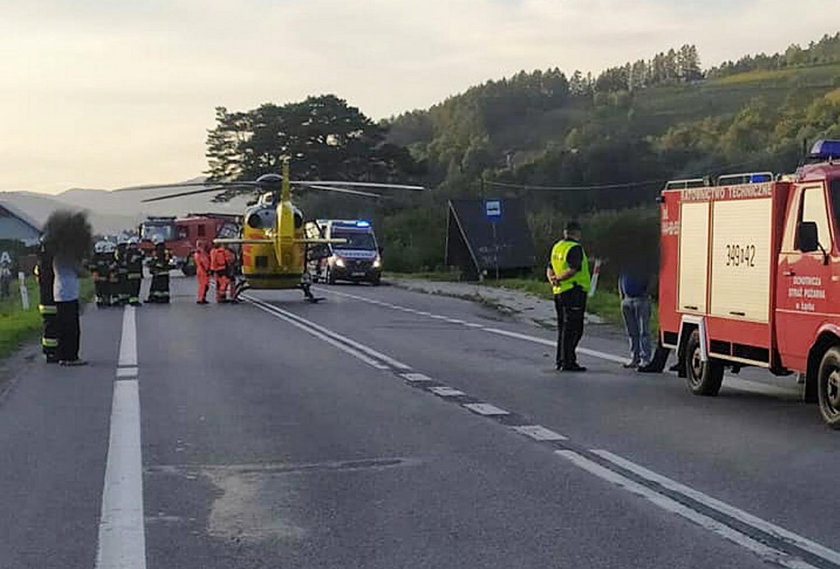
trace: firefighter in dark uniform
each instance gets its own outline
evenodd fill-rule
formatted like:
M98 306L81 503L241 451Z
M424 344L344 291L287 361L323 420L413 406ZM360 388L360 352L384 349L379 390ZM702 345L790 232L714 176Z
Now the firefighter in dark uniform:
M114 258L112 266L112 304L116 306L121 306L127 304L129 298L128 289L128 268L126 263L128 242L127 239L121 239L118 243L114 254Z
M139 247L139 241L135 236L129 239L126 251L127 283L128 302L133 306L140 306L140 292L143 275L143 253Z
M54 279L53 260L54 256L48 243L42 239L37 255L37 263L35 271L39 286L39 311L41 315L43 326L43 331L41 344L47 363L58 363L58 340L57 307L55 303L53 293Z
M583 334L585 306L590 286L590 272L588 259L580 243L581 227L577 222L571 221L565 227L563 240L557 242L552 249L550 261L545 273L552 286L558 322L558 333L556 357L556 370L575 372L587 371L585 367L578 365L576 357L576 347Z
M169 283L170 256L163 242L156 243L154 256L151 260L150 268L152 279L148 298L146 302L151 303L161 303L166 304L170 302Z
M94 254L91 259L89 269L94 280L96 303L98 307L105 307L110 305L111 292L110 291L110 271L112 255L108 254L108 241L99 241L94 246Z

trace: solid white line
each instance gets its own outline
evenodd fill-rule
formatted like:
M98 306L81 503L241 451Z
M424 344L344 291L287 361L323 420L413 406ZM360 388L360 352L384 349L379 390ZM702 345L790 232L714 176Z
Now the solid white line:
M349 347L340 343L332 338L308 327L271 309L266 307L259 303L251 301L255 307L276 317L304 331L370 365L375 368L383 370L388 368L384 365ZM249 299L251 298L243 296L245 298Z
M296 321L307 327L311 328L342 342L398 369L411 369L411 366L388 356L354 340L297 315L250 296L243 297L259 304L269 310L277 314Z
M130 306L126 306L124 312L122 326L122 333L119 354L119 366L137 366L138 361L137 352L136 326L135 307Z
M709 507L773 536L778 539L792 544L799 548L840 566L840 553L737 508L634 463L610 452L605 450L593 450L592 452L623 468L664 487L689 497Z
M124 368L118 368L116 372L116 377L121 378L132 378L137 377L138 373L138 367L126 367Z
M712 518L698 512L674 500L623 476L571 450L557 450L556 453L581 468L602 479L617 485L641 497L666 510L679 515L720 536L753 552L765 560L792 569L817 569L811 565L784 552L763 544L740 532Z
M96 564L96 569L146 569L143 495L141 435L138 381L134 380L123 380L114 383L109 443L100 518Z

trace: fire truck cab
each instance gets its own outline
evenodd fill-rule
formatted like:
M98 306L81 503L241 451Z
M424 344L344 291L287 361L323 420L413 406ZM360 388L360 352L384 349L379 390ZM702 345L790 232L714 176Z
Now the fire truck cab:
M805 400L817 401L824 421L833 428L840 428L840 141L821 141L814 145L806 163L793 175L776 177L766 172L721 177L715 186L703 180L670 181L661 195L661 249L659 295L660 344L677 351L679 376L685 377L692 392L699 395L717 395L727 367L737 371L744 366L758 366L778 375L805 374Z

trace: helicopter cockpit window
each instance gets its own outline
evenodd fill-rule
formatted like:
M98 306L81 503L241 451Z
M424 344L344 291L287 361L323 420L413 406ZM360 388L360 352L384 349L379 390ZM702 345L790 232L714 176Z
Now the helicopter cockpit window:
M276 214L275 210L268 208L253 211L247 218L247 224L251 227L257 229L264 229L273 228Z

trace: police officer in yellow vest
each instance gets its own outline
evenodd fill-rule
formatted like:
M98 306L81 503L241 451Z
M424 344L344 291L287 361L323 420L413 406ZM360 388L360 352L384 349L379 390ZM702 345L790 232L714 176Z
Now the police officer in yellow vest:
M576 358L576 347L583 334L584 314L590 283L590 272L588 259L580 243L581 227L579 223L571 221L565 225L564 238L553 246L550 261L546 271L547 278L552 285L558 321L558 334L556 358L556 370L575 372L587 371L585 367L578 365Z

